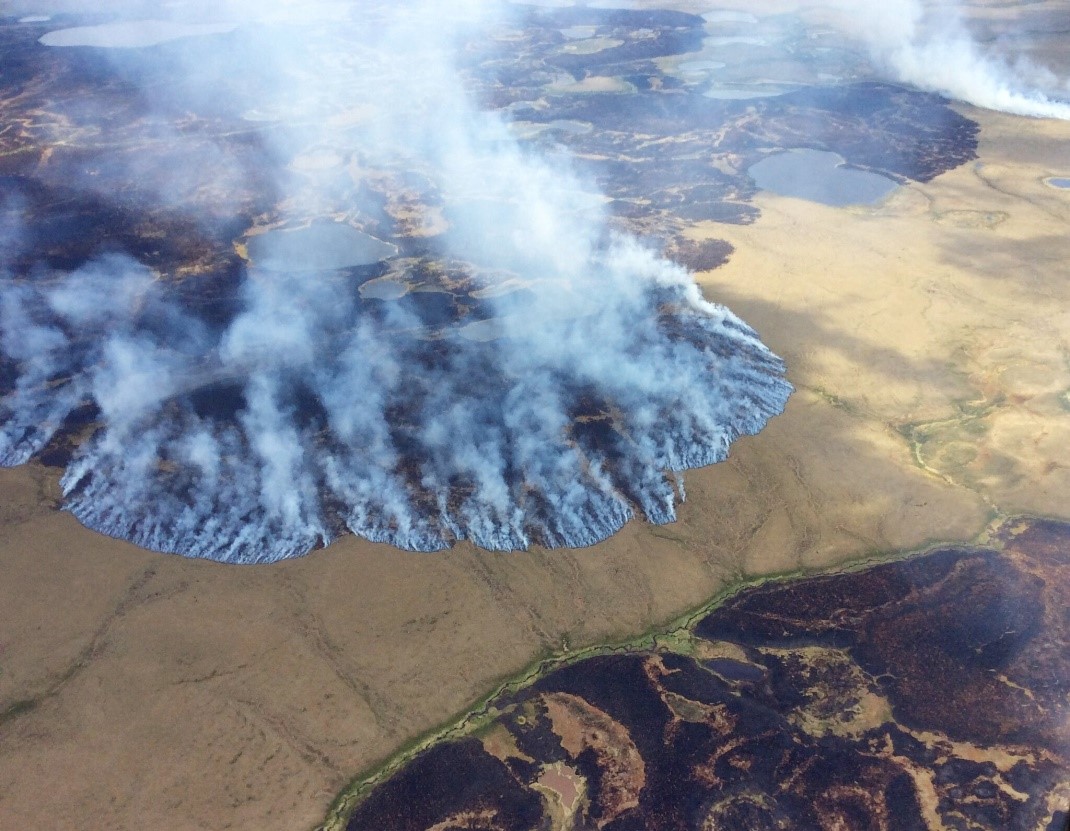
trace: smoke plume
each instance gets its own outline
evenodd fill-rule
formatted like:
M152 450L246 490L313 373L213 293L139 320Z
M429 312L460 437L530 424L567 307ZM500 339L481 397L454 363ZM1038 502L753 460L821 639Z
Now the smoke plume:
M920 0L895 0L874 4L839 0L836 4L844 13L845 25L868 44L878 65L902 82L983 108L1036 118L1070 119L1070 79L1060 79L1052 72L1020 56L999 54L995 45L982 45L970 32L957 3L941 0L925 3Z
M212 196L212 183L266 177L278 198L271 221L244 240L252 257L234 314L221 323L204 319L176 300L165 275L119 253L97 258L73 272L12 276L0 292L3 352L18 369L16 387L2 402L1 461L10 465L27 461L82 418L98 426L77 445L62 480L67 507L86 525L154 549L236 562L261 562L299 555L349 532L406 548L432 551L464 538L489 549L589 545L612 534L637 513L656 523L672 521L683 490L674 472L723 460L733 439L759 430L790 394L781 363L732 312L703 300L690 274L628 238L609 232L601 195L560 156L518 145L502 117L473 105L455 49L470 27L508 26L505 7L488 3L408 3L372 9L356 4L215 3L198 17L220 33L181 42L179 83L160 122L187 108L259 124L260 152L238 160L223 143L208 152L200 142L187 156L212 163L150 177L145 190L165 206L186 205L208 226L230 209L230 193ZM365 180L419 178L425 225L444 215L449 229L434 238L435 258L398 257L395 248L356 230L384 210L375 200L341 201L338 178L349 174ZM133 50L115 57L115 71L152 89L162 72L157 53ZM318 39L327 30L345 49L322 50ZM341 160L318 168L309 157ZM152 166L130 163L139 178Z

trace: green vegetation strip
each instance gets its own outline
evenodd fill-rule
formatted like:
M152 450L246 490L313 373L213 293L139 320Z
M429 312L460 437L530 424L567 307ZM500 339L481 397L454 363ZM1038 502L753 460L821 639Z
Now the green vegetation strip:
M502 696L516 693L556 670L592 657L639 652L664 651L691 654L694 638L692 631L698 622L741 591L779 582L863 571L877 565L904 560L950 546L1002 548L995 534L1004 524L1013 520L1046 519L1042 517L1023 515L1010 518L998 516L970 541L953 540L931 541L918 548L889 552L870 552L853 561L826 570L797 569L738 581L729 585L694 609L667 623L656 625L634 638L614 643L598 644L572 651L544 654L453 719L409 741L383 763L355 778L334 800L325 819L314 831L343 831L353 811L375 788L403 768L417 755L437 744L469 736L489 725L499 714L493 705Z

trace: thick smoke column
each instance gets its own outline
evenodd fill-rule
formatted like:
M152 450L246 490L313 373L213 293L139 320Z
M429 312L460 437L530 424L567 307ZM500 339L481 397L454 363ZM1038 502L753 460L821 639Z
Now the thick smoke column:
M1010 60L988 52L968 31L957 4L947 0L925 3L920 0L891 0L875 4L837 0L850 26L870 47L875 59L900 81L980 107L1018 115L1041 118L1070 119L1070 80L1057 78L1053 73L1022 58Z
M464 538L491 549L591 544L612 534L637 512L658 523L671 521L681 492L673 472L722 460L735 437L756 432L782 407L789 392L780 361L728 310L704 301L689 273L607 228L600 196L559 158L535 154L519 146L500 117L473 107L454 62L454 43L463 29L502 13L488 4L410 4L369 12L327 3L312 8L352 40L345 54L316 55L284 11L231 5L222 20L254 21L243 51L216 55L209 40L190 47L187 93L192 101L256 112L271 124L269 152L283 209L277 226L324 231L308 219L335 210L329 179L296 177L286 168L298 150L313 145L347 149L367 171L419 171L431 181L450 217L439 260L468 283L472 308L457 320L442 320L425 292L374 304L361 296L353 271L332 266L330 251L294 258L293 229L262 235L234 319L214 328L179 308L153 273L127 258L112 257L32 283L7 282L0 297L5 353L21 370L16 390L3 401L0 459L20 464L42 450L72 412L92 401L104 426L79 447L62 480L68 506L86 525L156 549L243 563L297 556L348 531L406 548L432 550ZM219 102L219 76L239 73L260 96ZM353 213L378 211L371 204L344 206Z

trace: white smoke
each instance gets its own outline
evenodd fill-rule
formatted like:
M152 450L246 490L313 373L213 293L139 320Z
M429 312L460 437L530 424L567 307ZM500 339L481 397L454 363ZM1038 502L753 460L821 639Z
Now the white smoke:
M673 520L678 492L671 472L722 460L735 437L759 430L790 393L781 364L730 311L704 301L689 274L628 238L608 233L602 198L562 157L535 153L518 145L502 118L474 106L456 62L456 46L468 27L508 26L507 7L493 2L411 3L375 8L327 2L300 5L232 0L212 5L209 23L239 24L234 37L190 41L182 95L197 107L256 115L279 200L275 226L299 229L325 213L361 221L379 210L372 204L339 204L332 179L343 172L295 174L292 160L308 147L327 148L374 176L415 170L430 181L450 213L442 260L467 263L465 272L506 275L524 291L503 291L491 279L484 302L491 322L429 323L412 297L370 308L345 271L304 267L276 236L264 236L270 268L252 268L243 286L240 313L216 331L165 299L167 280L126 259L111 257L28 286L10 282L0 297L5 352L21 369L17 390L3 401L2 460L8 464L24 461L47 445L71 409L92 401L104 426L78 449L62 480L69 508L89 526L161 550L247 563L296 556L346 531L413 549L436 549L462 538L493 549L592 544L617 530L638 511L655 523ZM191 192L172 171L146 190L162 203L186 203ZM227 389L237 389L241 401L228 418L216 407ZM315 45L326 26L347 48L322 52ZM136 53L116 59L127 72L147 59ZM491 326L498 336L472 337L473 324Z
M1002 55L982 44L970 33L958 4L949 0L888 0L878 3L834 0L844 14L844 25L869 46L877 63L901 82L980 107L1034 118L1070 119L1070 79L1060 79L1048 69L1037 66L1025 57Z

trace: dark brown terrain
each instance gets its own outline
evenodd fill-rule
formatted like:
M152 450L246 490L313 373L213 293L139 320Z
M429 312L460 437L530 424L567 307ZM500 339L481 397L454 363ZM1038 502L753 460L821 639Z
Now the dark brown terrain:
M448 829L706 829L869 829L891 831L944 828L1063 831L1068 815L1070 744L1070 612L1063 599L1070 590L1070 525L1041 521L1014 521L1004 526L989 548L940 548L918 557L833 576L770 584L741 592L657 649L590 657L549 672L526 689L491 702L487 720L471 736L429 748L368 794L347 823L349 831Z

